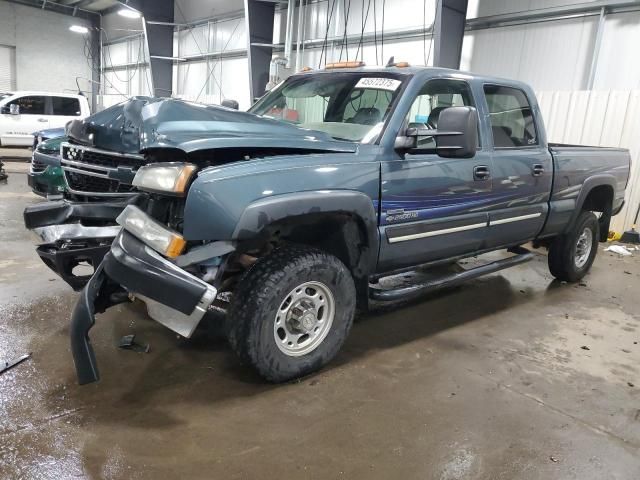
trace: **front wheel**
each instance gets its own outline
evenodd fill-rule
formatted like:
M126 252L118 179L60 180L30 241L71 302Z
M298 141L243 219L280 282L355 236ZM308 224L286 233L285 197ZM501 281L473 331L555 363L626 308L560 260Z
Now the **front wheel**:
M548 261L549 269L553 276L560 280L570 282L576 282L582 279L590 269L597 253L599 233L599 223L595 214L585 210L578 217L571 231L554 239L549 250Z
M277 249L269 255L260 259L242 278L235 292L229 314L229 341L240 358L254 367L260 375L270 381L281 382L305 375L320 369L334 357L346 338L353 322L356 302L356 294L353 280L349 271L341 261L335 257L316 249L295 246Z

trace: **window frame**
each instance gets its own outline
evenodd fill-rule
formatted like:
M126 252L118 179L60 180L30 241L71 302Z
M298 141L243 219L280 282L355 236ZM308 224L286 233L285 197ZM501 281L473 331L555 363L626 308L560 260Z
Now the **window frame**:
M493 82L482 83L482 92L487 110L488 132L491 136L491 142L493 150L511 150L534 149L540 148L542 144L540 142L537 114L534 111L530 97L524 89L511 85ZM493 134L493 126L491 122L491 114L485 90L486 86L505 88L518 91L522 93L527 101L531 112L535 133L536 143L531 145L517 146L499 147L495 146L495 142Z

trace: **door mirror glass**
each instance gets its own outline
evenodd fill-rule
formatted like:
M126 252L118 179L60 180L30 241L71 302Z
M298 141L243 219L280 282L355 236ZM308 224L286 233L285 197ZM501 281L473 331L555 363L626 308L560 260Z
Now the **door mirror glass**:
M12 115L19 115L20 113L20 107L18 104L14 103L9 106L9 113Z

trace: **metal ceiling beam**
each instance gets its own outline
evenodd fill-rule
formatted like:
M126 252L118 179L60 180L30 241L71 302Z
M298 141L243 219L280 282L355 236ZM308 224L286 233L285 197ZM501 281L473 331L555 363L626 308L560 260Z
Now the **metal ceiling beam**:
M76 17L92 21L100 17L100 13L97 12L79 8L72 6L48 0L44 3L43 0L6 0L10 3L42 9L65 15L74 16L74 8L76 11Z

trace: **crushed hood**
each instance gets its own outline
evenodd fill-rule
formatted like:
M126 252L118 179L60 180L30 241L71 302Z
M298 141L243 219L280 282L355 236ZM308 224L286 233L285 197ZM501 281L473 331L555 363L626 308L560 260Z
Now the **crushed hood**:
M277 120L218 106L209 106L173 99L134 97L120 104L110 107L83 120L76 120L69 125L68 132L69 137L79 143L121 153L142 153L148 149L163 148L173 148L182 150L188 153L200 150L245 147L306 149L316 151L355 152L357 148L356 143L335 140L324 132L305 129Z

